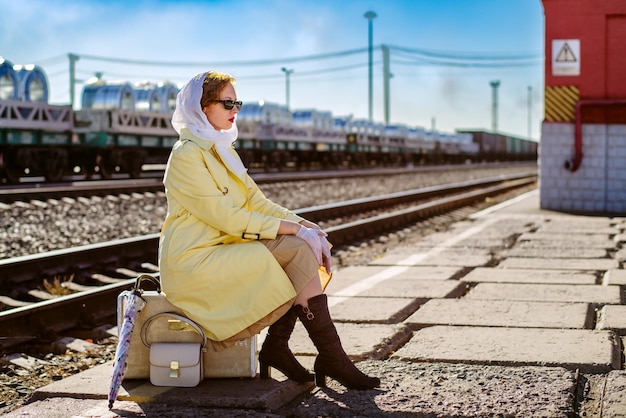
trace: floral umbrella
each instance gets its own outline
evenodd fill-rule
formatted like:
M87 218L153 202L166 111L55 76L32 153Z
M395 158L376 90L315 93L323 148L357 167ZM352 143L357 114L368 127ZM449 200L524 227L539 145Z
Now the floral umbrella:
M119 334L119 340L116 350L113 373L108 398L108 405L110 410L112 408L127 369L127 361L129 348L137 314L146 304L145 300L141 297L141 290L137 284L134 289L123 291L120 295L120 299L124 308L123 322Z

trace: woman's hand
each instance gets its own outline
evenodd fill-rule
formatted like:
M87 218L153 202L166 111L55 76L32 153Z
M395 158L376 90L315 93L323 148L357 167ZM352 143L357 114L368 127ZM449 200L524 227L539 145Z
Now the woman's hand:
M312 250L317 260L319 265L322 265L322 258L324 250L324 244L327 243L325 236L328 235L320 229L309 228L301 225L296 235L298 237L306 241Z
M331 255L330 250L331 246L326 238L327 234L321 230L321 228L316 224L308 220L304 220L298 223L301 225L320 232L324 233L319 236L321 243L322 256L320 265L324 265L325 268L328 273L331 273Z

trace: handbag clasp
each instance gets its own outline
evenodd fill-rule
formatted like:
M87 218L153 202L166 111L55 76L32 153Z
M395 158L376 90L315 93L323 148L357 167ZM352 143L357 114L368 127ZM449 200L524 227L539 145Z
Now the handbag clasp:
M177 361L171 361L170 364L170 370L169 377L172 378L176 378L180 377L180 369L179 362Z

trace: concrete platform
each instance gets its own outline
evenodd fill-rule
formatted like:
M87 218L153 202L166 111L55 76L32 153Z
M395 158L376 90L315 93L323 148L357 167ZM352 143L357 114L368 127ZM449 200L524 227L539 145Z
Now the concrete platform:
M208 379L195 388L155 388L146 381L125 381L113 411L105 407L112 365L107 364L39 389L29 404L10 413L8 417L126 416L211 417L424 416L613 417L626 416L626 376L623 361L626 338L626 273L619 261L626 235L626 218L583 217L539 209L537 191L472 215L445 230L425 237L419 242L397 248L367 265L336 270L328 289L330 310L347 354L367 373L381 377L381 388L368 391L347 390L331 378L328 388L317 388L312 384L295 384L274 370L273 379ZM299 322L289 344L304 366L312 369L317 351Z

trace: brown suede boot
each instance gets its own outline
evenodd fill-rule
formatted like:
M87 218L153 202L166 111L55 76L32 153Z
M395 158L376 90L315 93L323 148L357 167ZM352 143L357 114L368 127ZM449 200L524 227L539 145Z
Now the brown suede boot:
M380 385L380 379L376 377L370 377L358 370L348 357L343 348L329 313L326 294L322 294L308 299L308 309L297 304L297 314L310 336L319 353L314 365L316 385L322 387L326 387L326 376L329 376L348 388L355 389L371 389Z
M314 376L299 363L289 348L288 341L294 328L297 317L295 307L292 307L285 315L269 327L267 336L259 353L260 377L267 380L270 376L270 367L277 369L290 379L300 382L310 382L314 380Z

